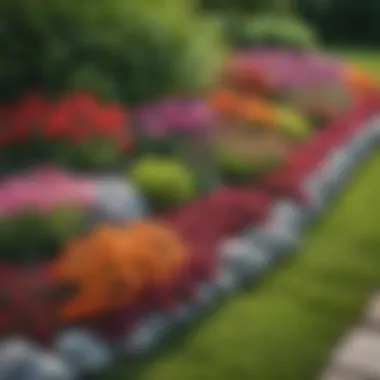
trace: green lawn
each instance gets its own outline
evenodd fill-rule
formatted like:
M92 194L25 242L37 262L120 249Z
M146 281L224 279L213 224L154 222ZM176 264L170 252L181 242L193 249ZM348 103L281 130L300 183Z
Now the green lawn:
M346 328L358 318L366 299L380 283L380 178L379 174L380 156L379 152L373 155L357 172L348 186L304 238L302 246L289 262L277 268L257 287L228 301L225 305L186 336L172 348L143 363L124 366L101 380L233 380L313 380L328 357L329 351ZM342 56L376 72L380 62L373 53L345 51Z
M122 369L118 372L103 378L115 380L130 379L153 380L232 380L312 380L326 358L329 350L344 331L358 316L367 297L380 281L380 178L379 174L380 153L376 153L358 172L345 192L340 195L330 210L305 237L301 248L291 261L275 270L260 286L227 302L225 306L208 318L176 347L142 365Z

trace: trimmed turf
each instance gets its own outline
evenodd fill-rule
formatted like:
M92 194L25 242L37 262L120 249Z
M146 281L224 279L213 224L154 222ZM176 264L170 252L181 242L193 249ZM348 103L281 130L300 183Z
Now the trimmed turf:
M358 171L351 182L330 209L305 237L301 248L288 263L273 271L260 286L227 302L225 306L206 320L177 346L156 358L141 364L122 368L101 379L106 380L138 379L145 380L238 380L312 380L327 358L329 350L344 331L359 315L366 298L380 281L380 236L379 232L380 218L380 153L376 153Z

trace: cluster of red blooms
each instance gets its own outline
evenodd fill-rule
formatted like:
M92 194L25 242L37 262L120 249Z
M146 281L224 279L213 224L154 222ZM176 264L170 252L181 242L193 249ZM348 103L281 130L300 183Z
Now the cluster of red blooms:
M120 106L113 104L101 104L96 97L87 93L78 93L67 95L56 101L49 101L38 93L30 93L18 102L0 106L0 147L8 146L33 139L40 139L48 142L62 138L74 143L85 141L94 137L114 140L124 148L130 147L132 139L125 110Z

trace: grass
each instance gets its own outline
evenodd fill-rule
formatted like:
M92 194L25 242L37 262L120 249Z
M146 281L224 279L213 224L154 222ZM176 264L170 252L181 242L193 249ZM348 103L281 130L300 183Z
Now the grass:
M379 232L380 218L380 177L377 172L380 165L380 153L376 153L353 178L352 182L329 211L305 237L301 248L291 261L276 270L257 288L228 301L225 306L207 319L178 346L145 363L121 368L103 379L112 380L138 379L143 380L208 380L212 379L225 380L235 379L240 380L312 380L327 357L329 350L341 334L359 315L367 297L380 281L380 236Z
M380 165L380 153L376 152L360 169L329 210L304 238L300 249L288 263L276 269L256 288L230 300L220 309L205 320L171 348L146 361L124 365L109 375L101 380L208 380L212 379L225 380L314 380L328 357L329 351L344 331L359 318L367 298L380 282L380 177L377 172ZM380 61L373 52L346 51L338 53L348 60L376 73L380 67Z

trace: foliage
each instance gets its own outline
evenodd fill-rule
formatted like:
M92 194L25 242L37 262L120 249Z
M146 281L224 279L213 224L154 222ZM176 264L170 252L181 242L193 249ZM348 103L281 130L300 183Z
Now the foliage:
M50 258L57 253L63 243L82 230L84 222L84 214L80 209L69 207L59 207L48 213L40 213L32 209L23 211L15 215L11 215L4 218L0 219L0 243L1 259L6 261L24 264L33 264Z
M264 47L277 47L288 48L296 50L308 50L317 47L317 39L311 27L292 15L274 14L269 14L259 14L254 16L246 15L240 15L231 17L226 24L226 31L227 37L232 45L241 48L253 47L257 46Z
M158 221L147 220L120 227L101 226L86 236L70 242L63 250L61 255L54 264L54 276L57 282L76 285L77 292L59 311L62 319L66 322L90 317L124 307L141 295L143 288L157 281L167 281L177 272L187 255L187 248L172 230Z
M277 127L281 133L293 140L300 141L310 137L312 131L312 127L310 123L306 117L301 113L294 109L287 107L276 107L278 115L278 123Z
M146 196L154 208L163 208L180 205L185 203L195 196L196 188L196 176L180 159L155 156L147 156L139 159L131 165L129 175L131 179L141 190Z
M278 157L268 155L259 159L254 160L250 162L244 159L235 151L226 147L219 147L217 150L217 161L219 170L220 170L223 181L230 184L246 184L251 182L259 177L264 173L269 171L279 163Z
M17 96L33 86L41 87L43 91L55 95L64 91L89 90L104 98L126 102L137 102L158 97L163 93L201 90L213 80L218 67L223 44L220 38L219 23L211 18L207 19L196 13L196 7L188 0L158 1L144 0L137 2L104 1L100 0L82 2L80 8L75 0L16 0L13 4L3 6L2 57L0 76L0 96L6 99Z
M233 91L221 89L212 93L209 99L210 105L217 114L221 117L231 117L247 121L253 124L268 126L274 126L277 121L277 116L275 108L273 107L264 100L257 96L248 96L236 91Z
M21 169L34 163L49 162L54 162L77 169L93 169L98 170L111 165L118 161L122 150L131 146L131 138L128 128L126 114L120 107L110 104L103 104L90 94L82 94L78 93L65 96L54 102L48 101L38 94L30 94L15 103L6 105L0 112L4 116L0 122L1 164L11 169Z

